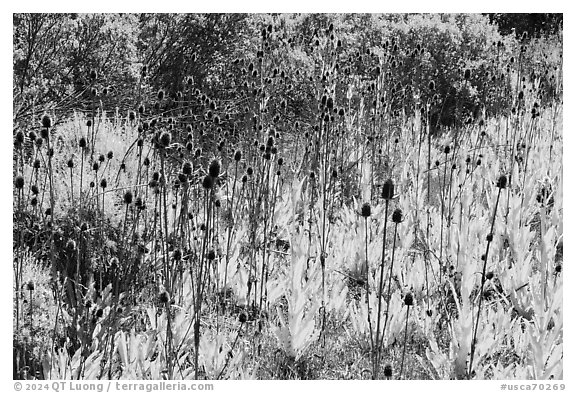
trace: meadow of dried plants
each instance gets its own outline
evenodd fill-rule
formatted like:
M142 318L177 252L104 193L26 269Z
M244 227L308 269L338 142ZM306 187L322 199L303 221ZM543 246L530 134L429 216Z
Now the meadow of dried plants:
M562 58L561 33L548 41L522 33L506 35L480 16L401 16L380 23L397 26L376 37L358 23L352 27L344 15L299 17L253 15L242 37L252 49L232 52L216 71L195 58L175 84L157 85L162 69L151 62L134 63L130 88L114 84L98 62L82 70L83 85L42 105L25 107L22 87L31 80L28 70L21 86L15 82L13 149L13 345L14 379L563 379L563 151ZM19 47L15 49L15 76L22 66ZM458 53L451 49L458 33Z

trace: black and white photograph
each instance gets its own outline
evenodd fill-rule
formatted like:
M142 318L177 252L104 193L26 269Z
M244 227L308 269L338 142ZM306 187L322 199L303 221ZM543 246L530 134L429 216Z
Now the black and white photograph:
M381 380L370 388L386 392L387 381L468 380L532 381L538 389L503 386L501 390L564 390L563 283L563 167L563 13L42 13L12 13L12 356L12 377L15 390L42 390L41 380L63 381L60 390L98 391L107 380L120 392L123 381L154 381L157 390L213 390L209 380ZM182 380L196 380L194 389Z

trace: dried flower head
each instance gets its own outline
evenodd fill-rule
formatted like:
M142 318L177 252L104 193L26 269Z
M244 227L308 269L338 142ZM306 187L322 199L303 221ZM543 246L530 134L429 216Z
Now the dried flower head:
M384 184L382 190L382 198L386 200L391 200L394 196L394 184L392 180L388 179Z
M397 224L401 223L403 219L403 214L401 209L400 208L396 208L392 215L392 221Z
M369 203L367 202L363 204L361 208L361 216L365 218L367 218L371 216L371 207Z

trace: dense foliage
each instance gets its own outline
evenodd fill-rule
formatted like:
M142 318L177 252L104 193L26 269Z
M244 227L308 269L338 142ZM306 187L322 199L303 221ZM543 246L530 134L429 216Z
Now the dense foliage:
M14 378L232 379L237 378L500 378L562 379L562 238L562 29L508 36L484 15L328 15L14 14Z

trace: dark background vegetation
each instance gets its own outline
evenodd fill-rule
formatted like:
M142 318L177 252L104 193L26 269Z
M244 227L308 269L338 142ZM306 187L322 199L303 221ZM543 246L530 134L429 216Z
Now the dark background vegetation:
M15 126L32 121L31 115L52 109L64 117L74 109L83 110L91 103L89 70L98 70L96 85L108 95L100 97L108 108L118 107L122 111L135 110L139 104L149 99L146 94L163 88L171 97L184 90L185 77L193 77L193 86L215 98L228 102L238 101L239 67L232 66L235 59L252 57L260 48L260 30L275 18L279 27L275 41L266 51L283 65L294 85L292 91L277 92L289 96L290 108L296 118L306 121L306 109L310 103L310 85L306 72L315 60L312 52L318 32L331 22L342 45L342 56L357 56L358 63L349 70L351 77L368 78L374 70L365 52L388 42L393 48L390 71L397 82L397 92L409 85L425 91L430 80L435 80L437 91L446 101L441 116L442 124L453 125L461 102L467 112L484 105L490 113L505 109L504 101L487 104L493 85L490 80L501 76L492 74L494 54L497 50L502 63L519 54L513 52L513 40L531 39L544 45L561 43L562 14L486 14L436 15L432 18L406 14L377 16L368 14L340 15L312 14L268 15L232 14L14 14L13 90ZM524 54L527 68L543 77L548 65L559 62L557 58L541 58L539 51ZM472 70L469 83L459 83L465 68ZM297 67L303 71L299 76L292 73ZM416 63L421 64L417 74L413 71ZM412 90L408 95L420 93Z

